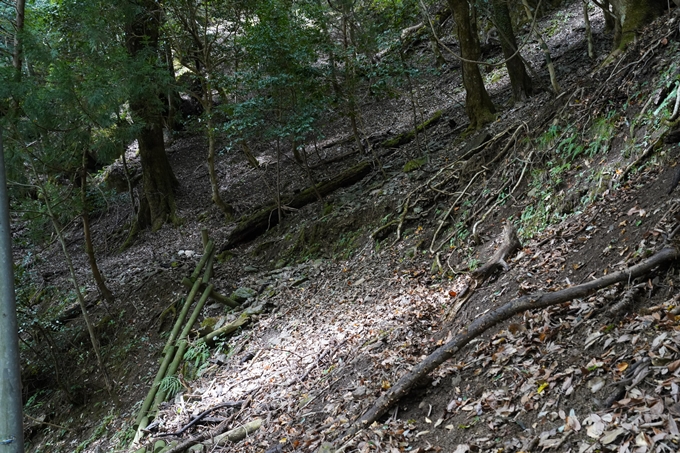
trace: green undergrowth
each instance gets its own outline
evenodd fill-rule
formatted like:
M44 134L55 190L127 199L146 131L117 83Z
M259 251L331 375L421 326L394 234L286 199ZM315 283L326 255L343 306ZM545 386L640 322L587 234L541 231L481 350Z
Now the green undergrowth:
M661 148L663 135L668 128L668 118L671 113L676 94L676 85L680 80L680 71L677 63L671 62L652 82L644 81L631 89L629 97L619 106L611 105L604 111L583 123L564 121L556 121L543 133L529 143L543 164L533 168L528 179L525 205L517 217L519 235L523 239L533 238L548 227L564 220L567 216L581 212L609 189L618 187L621 173L651 146L657 145L648 158L641 161L640 165L652 165L658 160L657 151ZM638 169L632 168L632 174Z
M522 239L530 239L541 233L550 225L561 222L569 215L579 212L601 192L603 175L597 171L601 160L608 155L621 118L617 112L613 109L597 117L586 127L570 124L554 123L530 144L543 162L543 166L535 168L531 172L528 180L527 203L518 216L518 233ZM583 193L582 188L587 186L589 190Z

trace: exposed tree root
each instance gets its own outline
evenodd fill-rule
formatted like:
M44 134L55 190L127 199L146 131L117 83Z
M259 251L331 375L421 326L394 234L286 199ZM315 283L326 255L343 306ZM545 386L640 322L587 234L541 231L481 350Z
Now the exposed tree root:
M574 299L587 297L597 291L620 282L626 282L639 277L648 273L658 266L672 262L680 257L680 251L675 248L664 248L653 256L631 267L576 286L569 287L559 291L546 293L540 292L515 299L493 311L478 318L446 344L436 350L404 376L388 391L376 401L374 405L357 420L351 426L344 434L342 441L346 441L360 430L368 426L384 414L397 402L408 393L414 384L431 372L444 362L452 357L472 340L499 323L527 310L540 309L570 301Z
M632 304L640 293L646 284L647 283L640 283L630 287L624 294L620 301L618 302L609 309L609 314L612 316L618 316Z
M521 248L521 244L517 236L515 227L509 221L504 228L503 237L504 235L503 241L492 257L480 268L472 272L472 276L477 279L480 283L484 281L499 268L502 268L507 270L508 266L505 261L506 258L517 250Z

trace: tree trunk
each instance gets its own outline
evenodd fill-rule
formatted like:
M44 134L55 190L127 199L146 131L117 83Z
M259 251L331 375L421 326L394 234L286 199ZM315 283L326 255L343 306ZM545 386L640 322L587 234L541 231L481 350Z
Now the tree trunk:
M621 28L621 34L614 43L617 48L621 49L634 40L637 32L641 27L652 21L657 17L663 14L668 4L668 0L612 0L612 4L618 14L618 18Z
M497 28L511 84L513 99L515 102L524 101L532 94L532 81L526 71L525 66L517 49L517 45L507 1L508 0L492 0L493 13L495 24Z
M142 174L144 203L140 203L140 211L138 215L139 228L151 227L152 231L158 231L166 221L177 222L174 190L179 184L170 166L165 149L163 136L162 123L158 121L144 126L138 137Z
M87 152L84 150L81 171L81 193L82 211L81 216L83 224L85 247L93 277L102 296L109 304L113 304L115 300L113 294L107 286L103 277L98 267L92 240L87 201Z
M465 61L461 64L463 68L463 82L466 92L466 112L471 122L470 129L477 129L495 119L495 109L489 95L484 86L481 74L477 63ZM478 61L481 54L478 38L470 18L470 12L467 0L448 0L449 5L455 19L462 57L466 60Z
M13 66L15 70L15 74L18 80L15 81L20 82L23 54L21 34L24 28L25 8L25 0L16 0L16 32L14 36L14 51L12 56L13 58Z
M603 11L605 22L605 30L610 32L614 31L615 27L615 22L616 22L615 18L613 14L610 10L610 0L603 0L599 5Z
M589 6L588 2L583 1L582 4L583 13L587 43L587 51L589 59L594 60L595 58L594 48L594 44L591 24L589 16Z
M206 103L206 123L208 138L208 173L210 176L210 186L212 190L212 200L222 212L226 221L231 222L234 218L234 208L230 205L226 204L220 195L220 186L217 180L217 172L215 169L215 155L217 146L215 138L215 132L212 115L212 99L208 99Z
M178 112L181 99L176 86L176 81L172 49L169 43L166 43L163 47L164 57L166 68L173 84L166 91L166 100L164 120L165 122L165 126L170 136L170 144L173 140L173 132L181 129L181 124L178 120Z
M81 310L83 317L96 358L98 366L104 380L107 391L110 395L113 388L113 384L109 376L103 361L100 351L100 346L95 334L93 325L89 316L87 309L87 305L79 284L72 261L67 249L66 242L63 235L63 228L52 208L52 203L48 194L44 186L40 183L39 189L45 204L46 212L52 224L59 243L61 247L71 279ZM37 172L33 166L32 171L36 181L40 181Z
M148 73L138 75L133 73L130 81L148 89L136 91L136 97L130 100L130 108L134 121L141 125L138 135L139 150L142 169L143 198L137 220L139 228L151 227L155 232L167 221L177 222L174 190L179 184L171 168L166 154L163 136L162 99L166 94L161 84L153 80L150 83ZM133 59L147 59L146 64L153 66L158 65L158 52L160 17L160 6L153 0L139 0L139 11L126 26L126 47L129 54ZM162 67L158 69L159 73L163 71Z
M535 19L537 12L529 4L528 0L521 0L527 16L528 21L532 24L532 30L539 42L539 46L544 54L545 62L549 72L552 87L555 95L559 95L561 93L561 89L557 80L554 66L549 49L541 33L536 26Z

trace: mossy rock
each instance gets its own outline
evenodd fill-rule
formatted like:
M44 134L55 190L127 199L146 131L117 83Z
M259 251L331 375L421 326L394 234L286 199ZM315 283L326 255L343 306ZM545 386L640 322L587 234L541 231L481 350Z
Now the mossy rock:
M427 158L426 157L422 157L420 158L414 159L409 161L404 165L402 169L404 173L408 173L412 171L416 170L420 168L427 162Z
M234 254L229 251L225 251L217 255L217 258L218 262L224 262L228 261L234 257Z
M203 320L198 331L199 336L202 337L210 333L215 330L215 326L217 325L221 318L219 317L210 317Z
M250 288L242 287L237 289L232 293L230 297L238 303L242 303L251 298L255 297L258 293L256 291Z

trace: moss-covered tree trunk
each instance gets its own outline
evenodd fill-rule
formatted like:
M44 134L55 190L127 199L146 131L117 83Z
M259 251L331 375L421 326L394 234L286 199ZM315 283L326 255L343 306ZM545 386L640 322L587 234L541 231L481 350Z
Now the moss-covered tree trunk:
M140 0L134 5L136 9L126 26L126 48L133 61L133 67L139 68L139 73L131 74L131 83L136 84L130 104L133 120L141 125L138 134L139 151L142 169L143 198L137 218L139 228L151 227L155 231L168 221L176 221L175 187L179 186L166 155L163 136L162 99L165 94L160 82L162 68L158 67L158 74L149 75L148 68L158 65L158 51L160 20L160 6L155 0Z
M512 22L507 2L507 0L492 0L493 13L495 24L499 33L500 41L506 63L511 84L513 99L516 102L526 100L532 93L532 83L531 79L527 73L524 63L517 49L517 44L514 32L512 26Z
M618 14L620 23L620 35L616 34L614 44L616 48L622 48L635 39L636 33L641 27L650 22L663 13L668 4L667 0L612 0L612 5Z
M466 112L471 122L470 128L477 129L495 119L495 108L486 89L477 63L471 62L479 60L481 54L479 42L475 27L470 18L470 10L467 0L447 0L453 14L456 25L462 56L466 61L462 62L463 74L463 82L466 92Z

